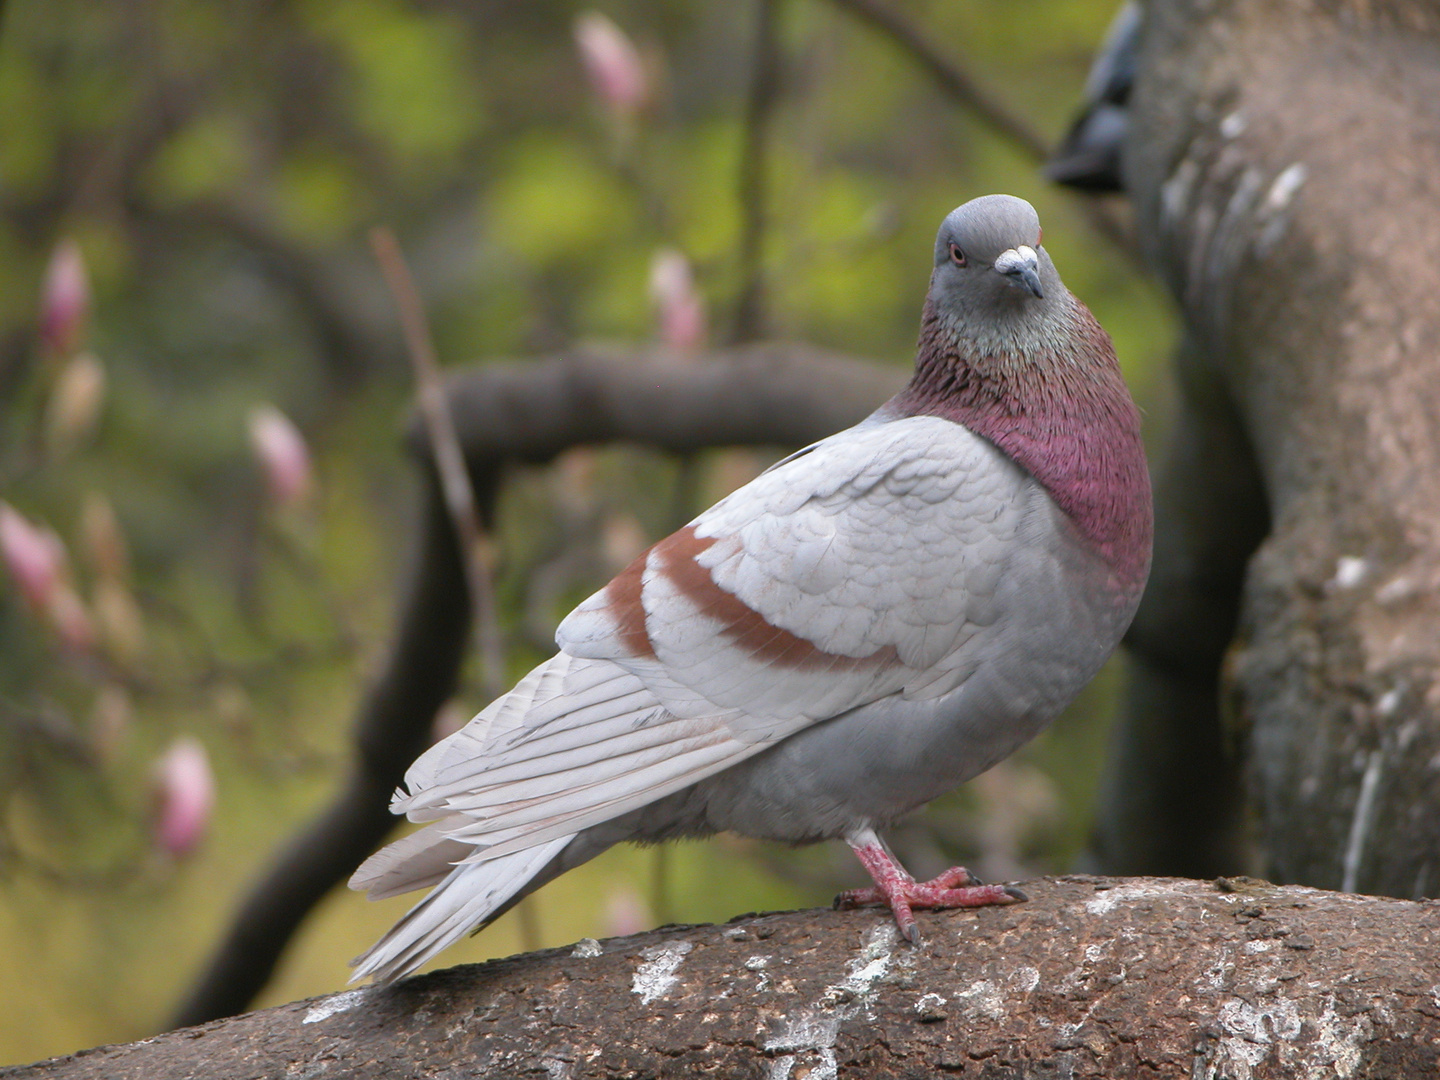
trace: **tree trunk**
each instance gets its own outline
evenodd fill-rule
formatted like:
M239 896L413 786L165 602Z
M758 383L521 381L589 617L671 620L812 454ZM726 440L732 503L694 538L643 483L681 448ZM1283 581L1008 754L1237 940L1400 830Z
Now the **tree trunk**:
M1132 635L1144 668L1121 738L1106 837L1120 853L1107 866L1149 871L1210 871L1214 852L1233 852L1236 824L1224 742L1241 748L1267 872L1281 880L1398 896L1440 893L1440 402L1440 7L1428 0L1152 0L1147 9L1125 169L1140 234L1183 308L1187 336L1183 441L1162 479L1155 581ZM1216 696L1204 693L1222 667L1227 734L1205 716ZM1165 847L1158 838L1189 828L1190 853ZM1238 636L1221 658L1238 615Z
M711 1076L792 1080L838 1077L1132 1078L1417 1077L1435 1074L1440 1049L1440 904L1354 897L1245 879L1208 881L1071 877L1032 882L1028 904L920 915L924 944L914 949L899 938L888 913L815 911L742 917L727 926L678 927L437 972L387 988L363 988L25 1067L0 1069L0 1080L244 1080L323 1076L406 1078L458 1077L639 1078Z

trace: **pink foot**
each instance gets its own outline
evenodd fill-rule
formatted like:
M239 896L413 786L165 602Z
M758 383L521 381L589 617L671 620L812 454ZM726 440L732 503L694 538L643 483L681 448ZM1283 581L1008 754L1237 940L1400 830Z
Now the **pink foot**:
M841 909L880 904L889 906L903 935L913 944L920 945L920 937L912 909L938 909L1010 904L1027 900L1024 893L1014 887L994 885L979 885L964 867L953 867L927 882L917 882L899 863L872 831L847 839L876 884L872 887L847 891L836 897L835 907Z

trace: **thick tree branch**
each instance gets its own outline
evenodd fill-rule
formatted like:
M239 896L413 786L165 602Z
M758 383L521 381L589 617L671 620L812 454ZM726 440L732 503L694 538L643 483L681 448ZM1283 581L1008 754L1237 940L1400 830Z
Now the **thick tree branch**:
M1095 845L1098 866L1108 872L1207 876L1237 872L1251 864L1242 837L1245 806L1237 758L1217 719L1220 709L1216 679L1239 620L1241 587L1248 559L1269 526L1264 493L1249 442L1222 381L1193 342L1182 342L1178 364L1182 396L1172 444L1155 480L1156 538L1152 572L1141 608L1126 640L1130 659L1124 722L1118 728L1102 788Z
M1125 177L1146 247L1180 302L1186 325L1185 438L1158 501L1155 582L1136 621L1136 644L1151 664L1152 692L1134 696L1121 730L1123 742L1156 752L1129 755L1106 833L1119 838L1144 807L1178 809L1200 794L1218 834L1235 822L1215 790L1214 754L1225 741L1243 753L1267 871L1282 880L1401 896L1440 894L1440 592L1440 380L1440 273L1434 260L1401 255L1440 249L1440 9L1414 0L1297 5L1275 0L1204 6L1181 0L1156 0L1147 6ZM1182 749L1198 724L1194 674L1172 662L1181 656L1198 665L1208 687L1208 754ZM1174 860L1135 850L1106 868L1179 870ZM1203 858L1228 844L1214 833L1191 846ZM1214 710L1223 700L1225 733Z
M726 926L678 927L437 972L387 988L363 988L121 1046L107 1047L26 1067L0 1069L0 1080L193 1080L311 1076L438 1078L460 1076L599 1078L864 1076L876 1080L943 1076L1105 1078L1418 1077L1432 1074L1440 1029L1433 956L1440 943L1440 905L1359 897L1259 882L1069 877L1029 883L1029 904L919 916L926 943L915 949L900 940L887 913L814 911L744 917Z
M863 418L902 383L905 370L841 358L801 345L767 343L677 362L669 352L580 349L542 361L487 365L454 374L449 383L451 409L484 523L490 524L503 468L511 462L545 462L574 445L620 441L684 453L714 445L803 445ZM412 564L400 602L400 622L386 667L363 701L356 729L356 762L336 801L289 843L244 901L229 932L173 1021L178 1027L240 1012L266 984L290 936L326 891L343 881L394 825L387 803L408 765L428 744L434 715L456 687L470 617L459 547L419 424L411 424L411 445L425 463L426 482Z

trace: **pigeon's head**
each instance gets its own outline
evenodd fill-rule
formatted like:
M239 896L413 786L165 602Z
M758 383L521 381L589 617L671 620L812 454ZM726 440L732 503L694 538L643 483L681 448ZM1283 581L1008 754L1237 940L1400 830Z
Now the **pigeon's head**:
M1041 231L1037 213L1028 201L1000 194L973 199L951 212L943 221L936 239L935 266L931 281L931 297L941 315L963 322L973 322L975 317L1044 306L1045 300L1064 293L1056 271L1041 246Z

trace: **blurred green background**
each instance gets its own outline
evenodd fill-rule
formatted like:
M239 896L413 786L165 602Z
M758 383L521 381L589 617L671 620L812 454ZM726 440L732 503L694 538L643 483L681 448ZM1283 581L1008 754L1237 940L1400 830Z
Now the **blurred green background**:
M243 889L282 841L327 800L347 761L347 729L388 639L415 485L399 436L414 392L393 309L365 239L378 222L394 226L421 285L445 363L539 354L585 338L646 343L661 333L649 283L655 252L672 248L689 259L713 343L725 341L742 285L740 171L756 7L717 0L629 0L600 9L634 42L644 94L630 106L597 92L577 50L575 24L587 6L552 0L123 0L8 0L0 24L0 499L65 542L68 585L94 640L26 600L13 573L0 578L0 1064L153 1034L197 973ZM1060 272L1112 333L1155 445L1163 436L1172 318L1156 286L1088 225L1076 202L942 93L911 56L828 0L778 4L781 83L764 153L770 178L762 259L767 332L901 365L910 363L935 229L943 214L969 197L1003 189L1036 202ZM511 680L542 658L553 622L635 553L766 464L765 454L718 450L684 465L635 449L572 452L551 469L517 472L502 501L496 581ZM444 965L676 921L721 920L748 910L818 904L863 876L842 846L794 852L723 837L661 850L618 850L547 887L522 910L441 957ZM1115 664L1040 743L924 813L901 839L918 872L959 858L1000 877L1067 869L1083 844L1118 672ZM1114 0L892 0L902 13L1053 143L1076 106L1091 53L1114 10ZM347 962L408 906L404 899L375 904L340 890L310 918L263 1005L343 987ZM156 762L179 737L199 739L214 774L215 804L196 842L168 849L154 838L165 797ZM295 422L311 453L309 493L278 500L250 443L253 411L268 402ZM41 339L42 284L53 253L65 239L77 243L91 292L87 319L47 346ZM483 705L473 667L449 721Z

